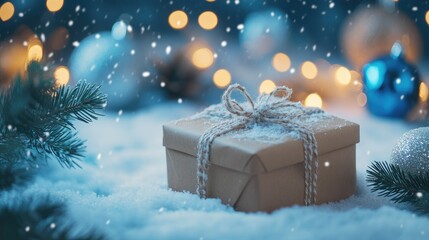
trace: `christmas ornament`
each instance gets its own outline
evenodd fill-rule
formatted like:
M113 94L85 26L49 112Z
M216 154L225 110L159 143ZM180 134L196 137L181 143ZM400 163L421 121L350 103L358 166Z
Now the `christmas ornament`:
M364 90L367 97L367 107L369 111L375 115L386 117L397 117L402 118L406 116L418 102L419 96L419 91L420 79L417 69L411 65L404 59L401 44L395 43L392 48L390 55L384 56L376 59L370 62L363 67L363 74Z
M429 127L423 127L421 128L414 129L404 134L398 141L392 152L391 159L392 163L395 164L405 171L414 174L418 174L429 171Z
M242 34L240 34L240 42L250 57L257 58L262 57L271 52L284 46L288 34L288 23L284 13L278 9L270 9L259 12L252 13L246 18Z
M107 108L113 110L132 108L139 104L140 94L143 88L142 73L137 71L142 62L136 61L137 56L134 56L133 43L128 39L123 39L119 42L114 39L109 31L89 36L79 43L79 47L74 50L70 58L70 65L71 74L75 80L85 79L89 82L102 86L100 90L108 95L108 101Z
M379 196L387 197L396 203L407 203L420 212L425 213L429 213L429 127L422 127L407 132L399 139L391 154L391 163L386 161L380 162L373 162L367 171L368 174L367 179L372 192L378 192Z
M345 21L342 32L342 43L345 54L349 61L359 69L366 63L372 59L389 52L390 48L396 41L400 40L403 44L404 48L406 52L405 56L407 60L414 63L418 60L421 50L421 37L419 31L414 22L404 15L395 10L381 7L373 7L369 8L365 7L354 12L349 19Z
M161 61L157 61L155 65L158 75L159 86L164 89L162 89L167 98L175 99L182 98L196 98L203 88L202 84L197 80L201 72L190 64L183 52L179 52L174 55L172 59L165 62Z

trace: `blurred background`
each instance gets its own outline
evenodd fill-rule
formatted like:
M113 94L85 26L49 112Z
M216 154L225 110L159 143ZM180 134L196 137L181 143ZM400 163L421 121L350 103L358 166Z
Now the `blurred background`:
M121 0L19 0L0 2L0 87L6 88L17 75L25 75L25 69L29 61L38 61L43 65L46 74L56 79L57 83L73 85L82 80L100 84L108 96L107 110L116 111L134 111L168 101L189 102L204 105L218 102L225 87L234 82L242 84L253 94L269 92L277 85L284 85L294 88L294 99L301 101L306 105L325 108L336 107L359 109L366 107L376 115L405 118L411 120L426 119L428 91L425 81L429 81L429 48L425 43L429 42L429 2L417 0L376 0L361 1L347 0L339 1L317 0L147 0L143 1ZM403 114L393 114L389 111L400 105L404 109ZM396 41L400 47L391 49ZM384 112L376 112L388 105Z

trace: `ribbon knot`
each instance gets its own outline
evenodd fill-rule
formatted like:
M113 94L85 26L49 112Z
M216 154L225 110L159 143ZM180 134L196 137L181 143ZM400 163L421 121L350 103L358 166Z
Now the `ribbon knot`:
M251 117L251 119L255 120L253 121L257 123L263 122L264 118L263 114L257 109L256 109L252 112Z
M231 113L235 115L249 118L254 120L257 122L261 122L267 119L274 118L280 116L285 111L281 111L281 108L289 108L289 115L295 113L290 109L292 106L296 110L301 110L301 108L294 103L289 101L292 94L292 90L284 86L278 87L273 91L269 94L261 94L257 99L255 103L243 86L237 84L233 84L226 90L222 97L223 103L226 109ZM237 91L243 95L250 106L250 109L242 104L238 103L238 102L231 98L231 94L235 91Z
M243 86L236 84L229 86L223 95L222 99L225 109L237 117L226 120L210 128L200 137L198 145L197 154L198 171L197 174L197 194L204 199L207 195L207 191L206 187L208 178L207 174L210 163L209 161L211 145L215 138L229 132L245 128L254 123L263 123L279 124L283 126L288 130L297 132L300 138L303 142L305 177L304 175L305 186L304 201L305 205L315 204L317 192L317 171L318 165L317 158L318 154L317 149L317 143L313 131L302 124L302 119L312 114L322 112L322 110L314 108L305 108L299 103L290 101L292 90L286 87L278 87L269 94L261 94L254 102ZM246 102L239 103L231 97L232 92L237 91L245 97Z

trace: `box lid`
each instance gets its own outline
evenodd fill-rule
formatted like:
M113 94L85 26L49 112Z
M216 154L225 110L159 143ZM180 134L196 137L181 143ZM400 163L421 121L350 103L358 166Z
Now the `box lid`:
M212 164L244 172L253 173L267 172L304 161L303 142L292 134L286 134L279 130L280 140L274 142L266 141L262 141L256 138L242 137L238 137L233 133L218 137L214 141L211 147L210 160ZM306 126L314 131L318 146L318 151L320 155L355 144L359 142L359 125L349 121L329 115L305 124ZM196 157L198 141L201 135L209 128L215 124L221 123L219 119L191 118L169 123L163 126L163 143L165 147L191 155Z

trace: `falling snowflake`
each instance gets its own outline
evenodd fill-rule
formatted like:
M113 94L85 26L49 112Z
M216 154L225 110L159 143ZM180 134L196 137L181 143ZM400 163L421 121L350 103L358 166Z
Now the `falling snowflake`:
M171 52L171 46L167 46L165 50L166 55L169 55Z

